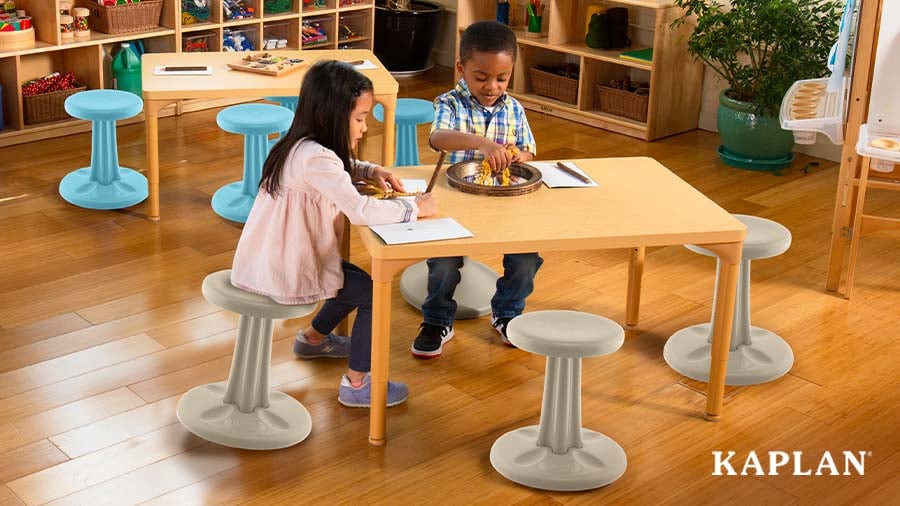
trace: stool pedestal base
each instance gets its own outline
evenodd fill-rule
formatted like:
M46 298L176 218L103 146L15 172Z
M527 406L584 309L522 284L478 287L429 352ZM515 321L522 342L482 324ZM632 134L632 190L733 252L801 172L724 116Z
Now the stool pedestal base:
M223 402L226 386L224 381L195 387L186 393L180 400L176 410L179 421L191 432L204 439L221 445L243 449L266 450L289 447L304 440L310 433L312 425L310 414L304 406L292 397L276 390L269 391L268 407L258 407L248 414L239 410L237 405Z
M496 290L496 284L499 277L491 268L484 264L466 257L463 266L460 270L461 280L457 286L453 298L457 303L456 320L476 318L489 314L491 310L491 299ZM411 305L420 311L427 295L428 269L426 262L421 261L405 269L401 275L400 288L403 298Z
M311 418L307 410L300 402L281 392L269 388L269 372L273 323L271 319L241 315L231 369L227 381L199 386L192 389L180 399L176 409L178 420L191 432L204 439L229 447L259 450L276 449L291 446L305 439L311 431Z
M625 452L616 442L604 435L581 427L581 358L547 357L544 391L540 425L524 427L508 432L496 440L490 452L491 465L502 475L515 482L538 489L565 491L588 490L606 485L616 480L624 473L627 463Z
M214 194L211 200L211 205L215 213L224 218L236 222L245 223L248 217L256 196L244 192L245 185L243 181L238 181L226 185L218 189Z
M106 185L92 177L92 170L89 166L71 172L62 179L59 185L59 192L62 198L74 205L85 208L103 210L126 208L142 202L148 197L148 183L146 177L132 169L118 166L118 177Z
M779 378L788 372L793 364L793 354L789 344L779 336L765 329L749 326L749 340L744 344L733 346L729 354L726 377L726 385L738 386L760 384ZM682 329L671 336L667 341L664 348L664 357L669 366L684 376L700 381L708 382L709 378L711 344L709 339L711 323L704 323Z
M548 447L537 445L539 426L528 426L508 432L499 438L491 448L490 459L492 465L500 474L514 482L539 489L563 491L576 491L597 488L613 482L623 475L627 462L625 452L616 442L604 435L584 428L580 429L583 446L579 448L570 448L565 454L557 455Z

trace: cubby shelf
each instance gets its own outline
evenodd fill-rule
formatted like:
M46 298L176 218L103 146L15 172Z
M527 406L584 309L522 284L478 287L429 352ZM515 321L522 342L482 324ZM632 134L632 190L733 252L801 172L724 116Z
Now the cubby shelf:
M686 39L693 27L687 23L674 28L671 23L684 13L669 0L546 0L542 31L536 38L525 32L524 0L512 0L511 26L517 37L519 52L509 90L526 108L650 141L696 128L699 114L703 67L687 52ZM629 12L629 35L633 45L629 48L602 50L589 48L584 44L587 6L600 3L610 7L626 7ZM635 81L648 82L650 87L646 121L642 122L600 111L595 85L626 78ZM575 62L580 68L577 104L572 104L535 94L528 69L541 64L549 65ZM496 3L479 0L459 0L457 16L457 48L459 36L470 23L495 18ZM622 51L653 47L653 61L645 63L619 58Z
M222 0L209 0L210 19L183 25L181 13L182 0L164 0L159 27L136 33L106 34L93 29L88 40L62 43L59 37L59 0L16 0L17 8L26 10L33 19L37 40L34 47L10 51L0 51L0 83L4 129L0 131L0 147L90 130L90 123L74 119L25 126L21 84L54 71L71 71L91 89L110 87L112 82L109 53L114 51L117 44L142 39L147 52L184 52L186 39L209 36L208 49L216 51L222 48L223 29L240 30L253 34L256 51L262 51L262 39L269 34L288 40L287 50L300 48L302 20L306 19L327 20L329 41L302 48L335 49L344 44L353 44L353 48L372 49L372 35L374 27L374 4L371 0L342 6L339 0L327 0L325 9L303 9L303 0L293 0L289 12L266 13L264 0L251 0L255 10L253 19L224 20ZM223 105L222 101L186 101L179 107L163 112L163 116L179 111L199 110ZM337 31L345 15L354 18L353 30L357 37L347 40L338 40ZM74 0L74 6L86 5L92 0Z

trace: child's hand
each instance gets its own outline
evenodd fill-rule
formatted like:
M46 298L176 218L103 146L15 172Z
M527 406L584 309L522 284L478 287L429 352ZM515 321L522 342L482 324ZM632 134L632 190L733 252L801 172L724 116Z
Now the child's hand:
M478 150L484 155L484 159L489 163L493 172L498 173L507 168L512 161L512 156L504 145L499 144L486 139L485 140Z
M423 193L425 194L420 194L415 197L415 201L418 207L418 218L424 218L434 216L438 211L438 199L435 193Z
M530 161L534 159L534 155L528 151L524 151L520 150L513 144L507 144L506 146L508 150L512 150L513 153L515 153L512 158L512 162L526 162Z
M396 176L380 166L377 166L373 168L370 178L377 182L380 187L385 190L392 189L398 192L404 192L405 190L401 182Z

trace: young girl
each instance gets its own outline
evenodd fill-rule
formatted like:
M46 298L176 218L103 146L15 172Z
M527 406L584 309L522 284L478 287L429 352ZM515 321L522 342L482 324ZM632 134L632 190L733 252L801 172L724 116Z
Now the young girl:
M301 358L349 357L349 369L341 380L338 399L344 406L369 407L371 397L370 377L372 281L366 272L341 258L340 249L345 214L355 226L404 222L433 215L437 212L437 199L431 194L418 195L413 203L403 200L379 200L361 195L351 182L351 176L375 180L384 188L404 189L395 176L378 166L352 159L350 155L367 129L366 118L374 103L372 82L346 62L320 61L311 66L304 78L297 111L289 131L273 148L264 165L259 191L235 251L231 281L234 286L250 292L265 295L282 304L303 304L326 300L308 328L300 331L294 344L294 353ZM387 406L399 405L408 397L408 388L402 383L388 382ZM332 334L332 330L355 308L357 312L351 338Z

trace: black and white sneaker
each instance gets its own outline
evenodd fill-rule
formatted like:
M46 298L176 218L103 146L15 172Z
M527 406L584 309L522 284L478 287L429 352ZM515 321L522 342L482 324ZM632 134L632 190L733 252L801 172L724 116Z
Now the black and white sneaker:
M492 325L495 330L499 333L501 341L504 345L511 347L515 347L515 345L508 339L507 334L507 327L512 318L497 318L492 315L491 320Z
M425 323L420 324L420 331L411 348L411 352L414 357L426 359L435 358L442 355L443 345L453 337L453 327L447 327Z

